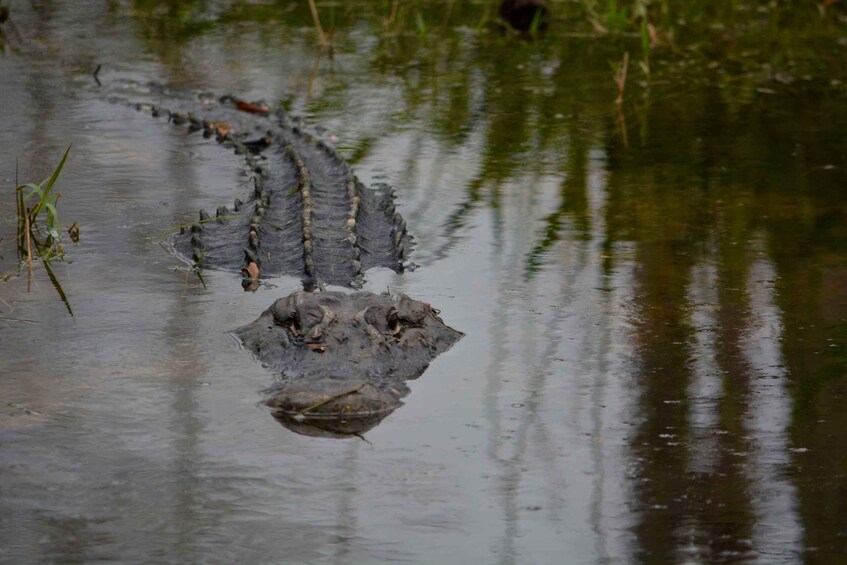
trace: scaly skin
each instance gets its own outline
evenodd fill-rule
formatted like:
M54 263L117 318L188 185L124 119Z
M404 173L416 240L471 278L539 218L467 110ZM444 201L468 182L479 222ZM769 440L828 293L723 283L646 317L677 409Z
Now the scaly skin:
M403 219L393 206L395 192L385 184L368 189L357 179L348 165L331 146L296 126L283 113L272 116L250 114L236 109L234 98L224 97L218 102L206 97L192 103L173 101L168 109L148 104L136 106L157 116L166 116L174 124L217 136L219 142L230 145L243 156L254 175L255 188L246 203L236 200L232 210L220 206L213 218L204 211L200 211L200 221L175 237L174 247L177 254L200 267L239 272L252 262L256 264L262 276L292 275L300 277L307 290L326 285L361 288L364 271L381 265L402 273L413 243Z

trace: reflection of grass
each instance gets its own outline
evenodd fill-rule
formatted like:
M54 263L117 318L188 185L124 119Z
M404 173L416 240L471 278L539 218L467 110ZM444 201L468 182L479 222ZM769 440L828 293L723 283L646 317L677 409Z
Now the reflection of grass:
M66 296L50 265L52 259L63 256L64 252L61 243L61 227L57 204L62 193L52 191L68 156L70 149L70 145L52 175L40 183L27 183L18 185L16 180L17 233L16 240L20 263L17 268L3 275L0 279L7 280L14 274L19 273L24 263L27 265L28 281L28 291L31 285L33 261L40 260L57 292L72 316L73 313ZM78 229L74 222L73 233L78 234Z

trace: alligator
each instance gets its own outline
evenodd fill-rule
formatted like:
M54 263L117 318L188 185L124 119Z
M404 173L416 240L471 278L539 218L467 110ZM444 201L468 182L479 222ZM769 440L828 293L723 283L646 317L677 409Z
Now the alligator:
M233 208L219 207L213 217L201 209L198 220L183 228L172 240L172 251L197 268L209 268L242 273L245 290L256 290L264 277L291 275L301 278L304 289L277 300L256 321L232 332L275 377L276 381L265 393L275 419L300 434L343 437L365 433L401 405L409 390L404 382L419 377L436 357L451 347L464 334L445 325L432 306L399 293L326 291L328 285L360 290L366 270L383 266L402 273L414 242L394 204L395 193L387 184L366 188L335 149L280 110L272 114L264 103L243 101L230 96L172 94L167 99L168 109L153 103L134 104L136 108L193 131L200 131L240 154L253 174L254 186L249 200L235 200ZM153 93L169 95L164 88L153 84Z

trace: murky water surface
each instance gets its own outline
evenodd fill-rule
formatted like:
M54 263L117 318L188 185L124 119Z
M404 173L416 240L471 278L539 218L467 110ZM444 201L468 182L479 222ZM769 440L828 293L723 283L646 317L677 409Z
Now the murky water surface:
M423 13L430 27L388 33L365 3L324 8L325 25L334 27L335 54L319 56L305 2L14 2L16 31L0 60L0 253L3 272L15 267L13 200L16 158L21 180L42 180L73 144L59 183L61 221L80 223L83 241L53 266L75 316L71 317L42 268L36 267L31 293L23 275L0 284L0 561L11 563L73 562L536 563L735 561L832 563L847 559L847 284L847 106L843 89L829 84L760 89L727 81L658 81L649 92L634 79L620 115L608 62L619 58L621 49L553 30L534 44L449 22L483 4L436 6ZM157 242L162 232L249 190L239 158L208 140L108 101L134 81L226 93L283 104L331 137L365 182L389 182L399 190L398 207L417 239L415 273L369 272L366 290L397 289L431 303L466 337L414 383L405 405L360 440L306 438L281 427L259 402L272 378L225 332L251 321L276 298L301 287L298 279L282 278L256 293L245 293L232 273L205 272L206 288ZM90 76L99 63L101 87Z

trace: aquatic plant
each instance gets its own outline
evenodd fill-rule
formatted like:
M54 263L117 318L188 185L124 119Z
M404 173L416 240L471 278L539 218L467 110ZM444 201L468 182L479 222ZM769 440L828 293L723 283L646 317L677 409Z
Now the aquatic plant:
M17 225L16 240L19 263L16 268L0 276L0 280L7 281L12 276L19 273L24 264L27 266L28 281L27 290L31 288L33 261L40 261L44 266L50 280L71 315L73 313L67 298L50 265L51 260L64 255L62 244L62 231L57 204L61 194L53 189L67 159L71 146L68 146L61 160L51 175L40 183L31 183L19 184L16 172L16 213ZM68 231L75 244L79 241L79 227L75 221Z
M18 225L17 236L19 255L27 260L30 265L33 258L33 246L38 257L46 260L62 253L60 232L61 228L57 206L61 193L53 193L53 188L64 165L71 148L70 145L65 152L59 164L50 176L39 184L31 183L17 185L16 189ZM39 223L40 217L44 217L43 225L44 233Z

